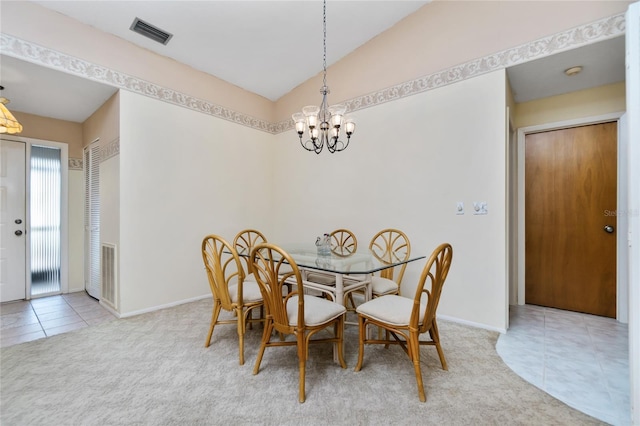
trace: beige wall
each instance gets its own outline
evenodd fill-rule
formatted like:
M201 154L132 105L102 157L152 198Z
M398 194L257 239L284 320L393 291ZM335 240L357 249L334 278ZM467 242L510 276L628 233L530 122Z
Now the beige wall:
M2 13L0 19L0 27L3 32L33 43L122 72L168 88L203 99L264 120L272 121L273 109L272 102L238 87L185 65L134 45L118 37L98 31L92 27L30 2L22 1L2 1Z
M68 150L69 158L82 158L82 125L78 123L34 115L15 111L11 111L14 115L23 126L23 130L20 134L20 136L43 140L65 143L69 146Z
M428 255L441 242L450 242L454 249L452 268L443 292L438 315L496 330L505 330L506 322L506 210L505 71L500 70L479 77L360 111L359 116L360 130L347 150L338 154L315 155L302 149L293 130L276 135L275 148L273 209L274 221L271 239L278 242L315 241L315 236L342 227L352 229L361 245L366 246L375 232L388 227L401 229L410 237L413 252ZM412 298L424 262L414 262L408 268L402 286L402 294ZM488 202L488 215L472 215L474 201ZM465 202L465 215L455 215L457 201Z
M621 82L594 88L517 104L516 103L514 116L516 128L520 128L542 124L565 121L580 118L597 116L612 113L626 111L625 83Z
M83 123L83 147L86 147L98 138L102 147L112 141L119 137L119 92L117 92L109 99Z
M376 37L328 69L327 81L331 89L330 103L336 103L421 77L481 57L488 55L580 25L624 12L630 1L436 1L426 5L387 31ZM317 104L322 78L320 74L291 91L277 102L275 116L278 121L287 119L304 105Z
M330 102L334 103L362 95L439 71L458 64L580 25L623 12L631 1L435 1L426 5L384 33L376 37L328 69L328 83L331 88ZM117 37L104 33L33 3L11 1L2 3L1 28L2 32L145 80L271 122L286 120L304 105L319 103L320 74L299 86L275 103L194 69L136 46Z
M119 209L109 213L119 219L120 312L126 316L202 297L212 297L203 267L200 247L203 236L214 232L231 241L240 229L253 228L263 230L270 236L271 222L273 160L273 135L143 96L123 91L120 97L120 155L105 162L119 161L119 177L109 171L104 184L119 192ZM158 126L167 117L174 117L174 126Z

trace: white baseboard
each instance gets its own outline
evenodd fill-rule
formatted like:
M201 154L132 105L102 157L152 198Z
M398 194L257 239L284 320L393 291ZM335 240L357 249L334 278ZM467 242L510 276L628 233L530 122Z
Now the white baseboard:
M437 315L437 318L452 322L470 326L477 328L485 329L491 331L495 331L505 335L506 329L502 328L492 327L488 326L485 324L478 323L444 315Z
M119 318L126 318L135 316L156 311L163 309L185 304L212 297L210 293L195 297L174 302L169 303L164 305L160 305L136 311L130 312L123 314L116 313L104 305L101 305L113 313Z

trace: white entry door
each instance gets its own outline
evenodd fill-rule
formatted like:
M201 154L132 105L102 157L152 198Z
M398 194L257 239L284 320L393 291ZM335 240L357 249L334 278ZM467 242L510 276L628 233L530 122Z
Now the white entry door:
M0 302L4 302L25 299L26 295L26 226L25 169L26 143L2 139L0 147L0 176L1 180L0 189Z

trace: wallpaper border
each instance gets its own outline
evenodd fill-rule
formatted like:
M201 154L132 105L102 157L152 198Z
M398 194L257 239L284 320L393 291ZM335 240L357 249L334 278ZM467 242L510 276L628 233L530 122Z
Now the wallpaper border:
M625 33L625 14L616 15L583 25L546 37L448 68L444 70L351 99L341 102L347 105L348 111L352 112L389 102L461 81L487 73L579 47L619 36ZM293 121L289 119L275 123L271 123L189 95L175 91L118 71L58 52L48 48L2 33L0 37L0 49L3 54L129 91L210 115L252 128L274 134L282 133L293 128ZM119 154L119 143L117 147L105 153L110 156Z
M69 157L68 160L68 169L71 170L83 170L83 159L81 158L73 158Z

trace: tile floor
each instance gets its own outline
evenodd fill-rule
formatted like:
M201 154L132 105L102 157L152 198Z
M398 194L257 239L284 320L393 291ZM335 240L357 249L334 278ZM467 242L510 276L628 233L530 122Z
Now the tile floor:
M79 292L33 299L29 301L19 301L0 304L0 347L5 347L74 330L116 319L111 313L101 306L98 302L83 291Z
M628 326L613 319L561 310L530 305L510 306L510 327L507 333L500 336L496 348L499 354L511 369L526 380L568 405L607 423L618 426L630 426L630 389L628 347Z

